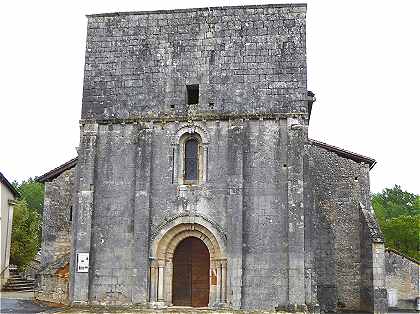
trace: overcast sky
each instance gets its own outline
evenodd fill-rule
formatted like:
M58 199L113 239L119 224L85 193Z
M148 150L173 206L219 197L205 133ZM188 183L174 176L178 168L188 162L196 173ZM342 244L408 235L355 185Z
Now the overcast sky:
M308 88L315 92L317 100L313 108L309 133L310 137L376 159L378 163L371 172L371 190L376 193L384 188L398 184L408 191L420 194L420 126L420 1L345 1L309 0L307 16L307 42ZM125 1L121 0L105 1L1 1L0 7L2 14L0 22L2 36L0 54L1 70L0 137L0 171L10 180L20 180L40 175L75 157L79 139L79 124L81 106L87 14L120 11L135 11L216 6L277 3L274 1L248 0L222 1L181 1Z

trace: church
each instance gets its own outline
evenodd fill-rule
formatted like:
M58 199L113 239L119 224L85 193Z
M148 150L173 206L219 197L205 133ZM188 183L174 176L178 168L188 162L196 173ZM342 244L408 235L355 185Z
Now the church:
M387 292L385 286L384 239L376 223L370 203L369 172L376 162L372 159L307 137L315 96L307 87L306 30L306 4L275 4L266 5L97 14L88 16L83 95L80 125L80 143L77 157L38 178L39 182L45 182L45 201L42 250L43 271L37 298L52 298L75 305L135 305L157 308L177 306L255 310L324 311L351 310L377 313L387 311Z

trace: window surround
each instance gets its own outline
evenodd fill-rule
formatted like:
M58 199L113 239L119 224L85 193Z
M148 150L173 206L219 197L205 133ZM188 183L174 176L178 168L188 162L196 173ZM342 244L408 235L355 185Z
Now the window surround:
M203 153L204 149L201 137L198 133L186 133L180 138L179 147L180 154L179 154L181 162L179 164L180 168L180 172L182 184L187 185L198 185L203 182L203 170L204 166L203 157ZM197 175L198 175L196 180L187 180L185 170L186 152L185 147L187 142L192 139L197 141L198 145L197 158L197 165L198 171Z
M172 142L172 154L173 158L172 165L173 172L172 181L173 184L177 184L183 186L195 186L203 184L207 181L207 166L208 144L208 135L204 128L199 125L190 123L188 124L183 124L174 135ZM185 154L185 142L192 138L197 139L198 143L198 180L184 180Z

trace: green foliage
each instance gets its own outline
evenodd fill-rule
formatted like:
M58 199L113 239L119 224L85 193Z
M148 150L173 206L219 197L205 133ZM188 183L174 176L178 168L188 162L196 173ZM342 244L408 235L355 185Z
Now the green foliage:
M420 260L420 196L402 190L400 186L396 185L392 188L386 188L380 193L373 194L372 199L372 205L379 222L381 229L384 234L386 246L395 249L408 256Z
M408 256L412 257L420 261L420 251L418 250L420 245L419 236L420 219L420 215L414 216L408 216L402 215L398 217L386 220L382 227L382 230L384 234L387 247L393 248L403 253Z
M386 188L380 193L373 194L372 199L372 204L374 208L377 215L378 219L387 219L394 218L398 217L402 215L409 216L414 216L420 214L420 196L402 190L400 186L396 185L392 189Z
M23 181L19 184L17 182L13 182L13 184L20 194L22 199L26 200L28 207L32 209L36 209L41 215L43 209L44 195L44 185L38 182L31 178L27 179L29 180Z
M11 241L11 248L10 257L11 263L17 265L20 270L24 269L32 260L39 249L41 244L41 226L43 206L44 196L44 185L31 178L20 183L17 182L13 182L14 187L18 190L21 196L14 207L13 221Z
M19 270L23 270L33 259L39 248L39 233L41 218L37 211L28 207L27 203L23 198L17 201L13 211L13 220L11 241L10 260L11 264L14 264L18 266Z

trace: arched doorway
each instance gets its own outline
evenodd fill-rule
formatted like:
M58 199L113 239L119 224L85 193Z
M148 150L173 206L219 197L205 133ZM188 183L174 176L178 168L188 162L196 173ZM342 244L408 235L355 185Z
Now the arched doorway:
M174 272L174 262L175 254L181 242L189 238L197 239L201 245L203 243L207 250L208 256L205 260L209 261L209 266L205 267L208 280L207 305L203 301L198 304L191 299L190 304L196 306L222 307L227 303L228 299L227 287L228 279L226 252L224 236L207 221L198 216L191 217L179 217L159 228L159 233L154 236L150 250L149 305L153 307L169 306L181 304L179 300L174 302L173 293L175 289L173 288ZM200 265L195 262L190 265ZM183 305L189 304L181 301ZM188 241L184 245L188 246Z
M177 306L207 307L209 303L209 289L210 285L209 281L210 261L210 255L208 250L203 241L195 237L188 237L179 243L175 250L173 260L173 284L172 288L173 304Z

